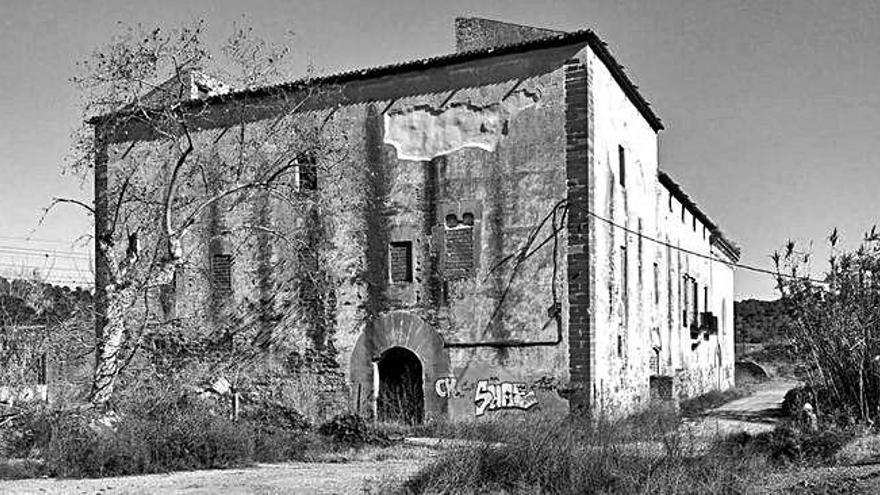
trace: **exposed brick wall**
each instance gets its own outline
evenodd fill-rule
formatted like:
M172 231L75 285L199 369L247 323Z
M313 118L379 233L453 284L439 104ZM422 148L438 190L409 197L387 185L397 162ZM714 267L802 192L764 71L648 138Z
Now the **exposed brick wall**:
M565 65L565 88L566 122L565 126L566 152L565 158L569 208L568 225L568 260L569 336L569 367L572 387L575 391L573 398L575 407L588 406L591 390L592 369L595 365L595 347L591 336L590 295L589 236L587 211L589 207L589 113L592 107L588 103L588 88L589 80L587 68L578 60L570 60Z

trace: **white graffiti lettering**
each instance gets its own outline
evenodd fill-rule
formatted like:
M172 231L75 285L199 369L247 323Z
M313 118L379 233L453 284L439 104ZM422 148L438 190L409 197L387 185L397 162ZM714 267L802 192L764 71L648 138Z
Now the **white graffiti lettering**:
M527 410L534 406L538 403L535 392L528 389L525 383L513 383L507 382L495 383L491 383L487 380L481 380L477 382L475 398L475 416L482 416L486 411L492 411L502 409L516 409Z
M445 377L438 379L435 383L435 391L439 397L449 398L450 397L456 397L458 394L456 387L457 387L457 381L455 377L449 376L451 377Z

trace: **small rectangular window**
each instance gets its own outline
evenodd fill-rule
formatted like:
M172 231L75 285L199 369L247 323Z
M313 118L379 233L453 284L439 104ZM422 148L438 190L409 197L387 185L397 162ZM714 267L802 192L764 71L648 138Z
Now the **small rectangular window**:
M673 194L669 193L668 198L668 208L669 212L673 212L673 200L672 195Z
M660 300L659 285L659 276L660 278L659 269L659 265L656 261L653 265L654 281L654 300L655 304L659 304Z
M696 216L692 216L692 228L695 233L696 231Z
M708 301L709 297L708 292L708 287L704 285L704 295L703 299L704 305L704 312L708 312L709 311L708 306Z
M628 263L627 246L622 244L621 249L621 295L624 308L624 323L628 322L629 299L628 288L629 290L628 269Z
M232 256L228 254L215 254L212 256L211 267L212 281L215 290L220 294L230 294L232 291L232 273L231 269L232 263Z
M682 204L681 211L681 219L682 223L685 223L686 219L686 210L684 204Z
M626 162L625 151L622 145L618 147L619 169L619 182L622 187L626 187Z
M399 242L390 242L390 249L389 263L390 273L390 278L393 283L407 283L413 281L412 258L412 242L408 241L403 241Z
M689 296L690 292L689 288L690 282L690 277L687 275L683 275L683 283L680 289L680 294L682 313L682 326L687 327L689 323L688 318L688 310L690 305Z

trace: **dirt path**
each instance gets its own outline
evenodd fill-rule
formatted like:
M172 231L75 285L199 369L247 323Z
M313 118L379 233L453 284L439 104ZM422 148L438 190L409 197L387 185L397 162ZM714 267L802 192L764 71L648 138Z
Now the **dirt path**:
M198 495L217 494L228 495L251 494L332 494L378 493L381 483L390 479L402 480L412 475L436 454L436 450L415 446L406 446L392 449L386 454L394 458L386 458L379 454L374 460L339 463L331 462L272 464L263 464L244 469L214 470L82 480L66 479L60 480L48 479L9 481L0 482L0 494L72 494L181 494Z
M724 435L743 431L754 434L773 429L781 414L781 405L785 395L789 390L799 385L799 382L785 379L775 379L756 386L754 393L750 396L735 400L707 412L704 417L685 422L685 427L690 429L694 434L701 436Z

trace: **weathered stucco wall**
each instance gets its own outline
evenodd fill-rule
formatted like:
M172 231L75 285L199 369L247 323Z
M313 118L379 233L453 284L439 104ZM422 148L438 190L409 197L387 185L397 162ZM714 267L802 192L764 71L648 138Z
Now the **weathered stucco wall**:
M412 376L422 411L409 419L447 418L462 420L517 414L565 413L576 390L597 413L619 416L649 403L651 376L677 376L679 394L687 395L732 384L732 272L728 267L689 256L641 237L638 233L710 255L709 239L680 218L680 203L668 207L668 194L657 182L658 135L603 62L584 43L484 58L349 82L330 88L290 118L305 126L319 122L334 146L317 160L317 189L294 192L302 198L295 206L264 194L251 194L240 208L222 201L209 208L185 240L188 263L165 299L177 316L202 332L247 328L238 336L264 345L271 376L251 385L320 419L346 409L381 417L388 390L405 385L386 383L390 357L398 347L416 358L399 371ZM720 317L719 332L692 349L690 330L682 321L683 275L708 288L708 309ZM127 142L111 146L111 189L133 166L144 185L169 163L144 164L137 153L155 144L147 142L128 150ZM188 173L185 190L216 188L241 157L219 151ZM213 272L217 254L230 256L231 290L223 289ZM231 151L238 133L220 129L198 134L198 142L228 142ZM258 155L271 160L283 147L266 142ZM256 119L245 130L256 134L272 121Z
M388 348L398 345L412 349L423 363L445 363L436 369L424 369L424 391L427 417L445 415L454 419L490 418L495 410L566 410L566 403L556 392L568 383L566 341L555 342L565 331L552 316L554 276L559 307L565 301L565 231L558 232L555 261L553 241L537 246L555 230L546 219L565 196L562 73L558 70L538 75L442 93L419 94L342 109L333 118L362 120L362 125L348 123L350 142L364 142L364 153L355 152L347 166L356 171L364 162L381 184L376 212L382 221L370 235L381 237L362 252L366 265L373 263L383 278L364 313L364 321L350 330L359 335L356 343L339 338L340 364L351 354L353 396L361 398L361 408L369 409L374 390L373 368L363 361L377 361ZM409 338L422 342L411 330L401 329L397 341L386 341L371 328L378 321L383 328L396 325L383 316L392 310L415 315L451 348L403 344ZM413 282L387 283L387 244L402 241L413 242ZM470 229L473 241L471 269L454 270L446 245L461 228ZM536 396L537 402L491 402L494 385L504 386L508 396ZM497 342L549 342L541 347L497 346ZM519 264L517 258L532 237L532 256ZM495 345L459 347L483 343Z
M664 187L659 185L657 196L657 210L662 218L663 240L674 246L702 256L666 248L662 249L659 258L665 269L660 271L664 277L662 284L661 305L664 309L662 339L670 344L662 349L660 375L675 377L677 389L675 393L681 397L689 397L717 389L725 389L733 386L734 347L733 342L733 269L724 262L733 261L711 244L711 231ZM691 325L693 318L693 282L697 285L698 311L711 313L718 318L718 333L702 333L697 339L692 338ZM686 310L688 319L684 319Z
M658 146L657 135L620 88L605 65L592 52L587 61L592 76L593 126L594 149L590 180L592 197L591 207L596 214L607 220L592 219L591 244L593 317L596 338L595 345L596 372L593 382L593 398L596 409L610 415L617 415L646 403L649 398L648 366L651 349L651 330L655 323L655 310L651 294L651 268L656 246L645 242L633 233L641 232L655 236L659 229L655 205ZM625 176L621 178L621 158Z

